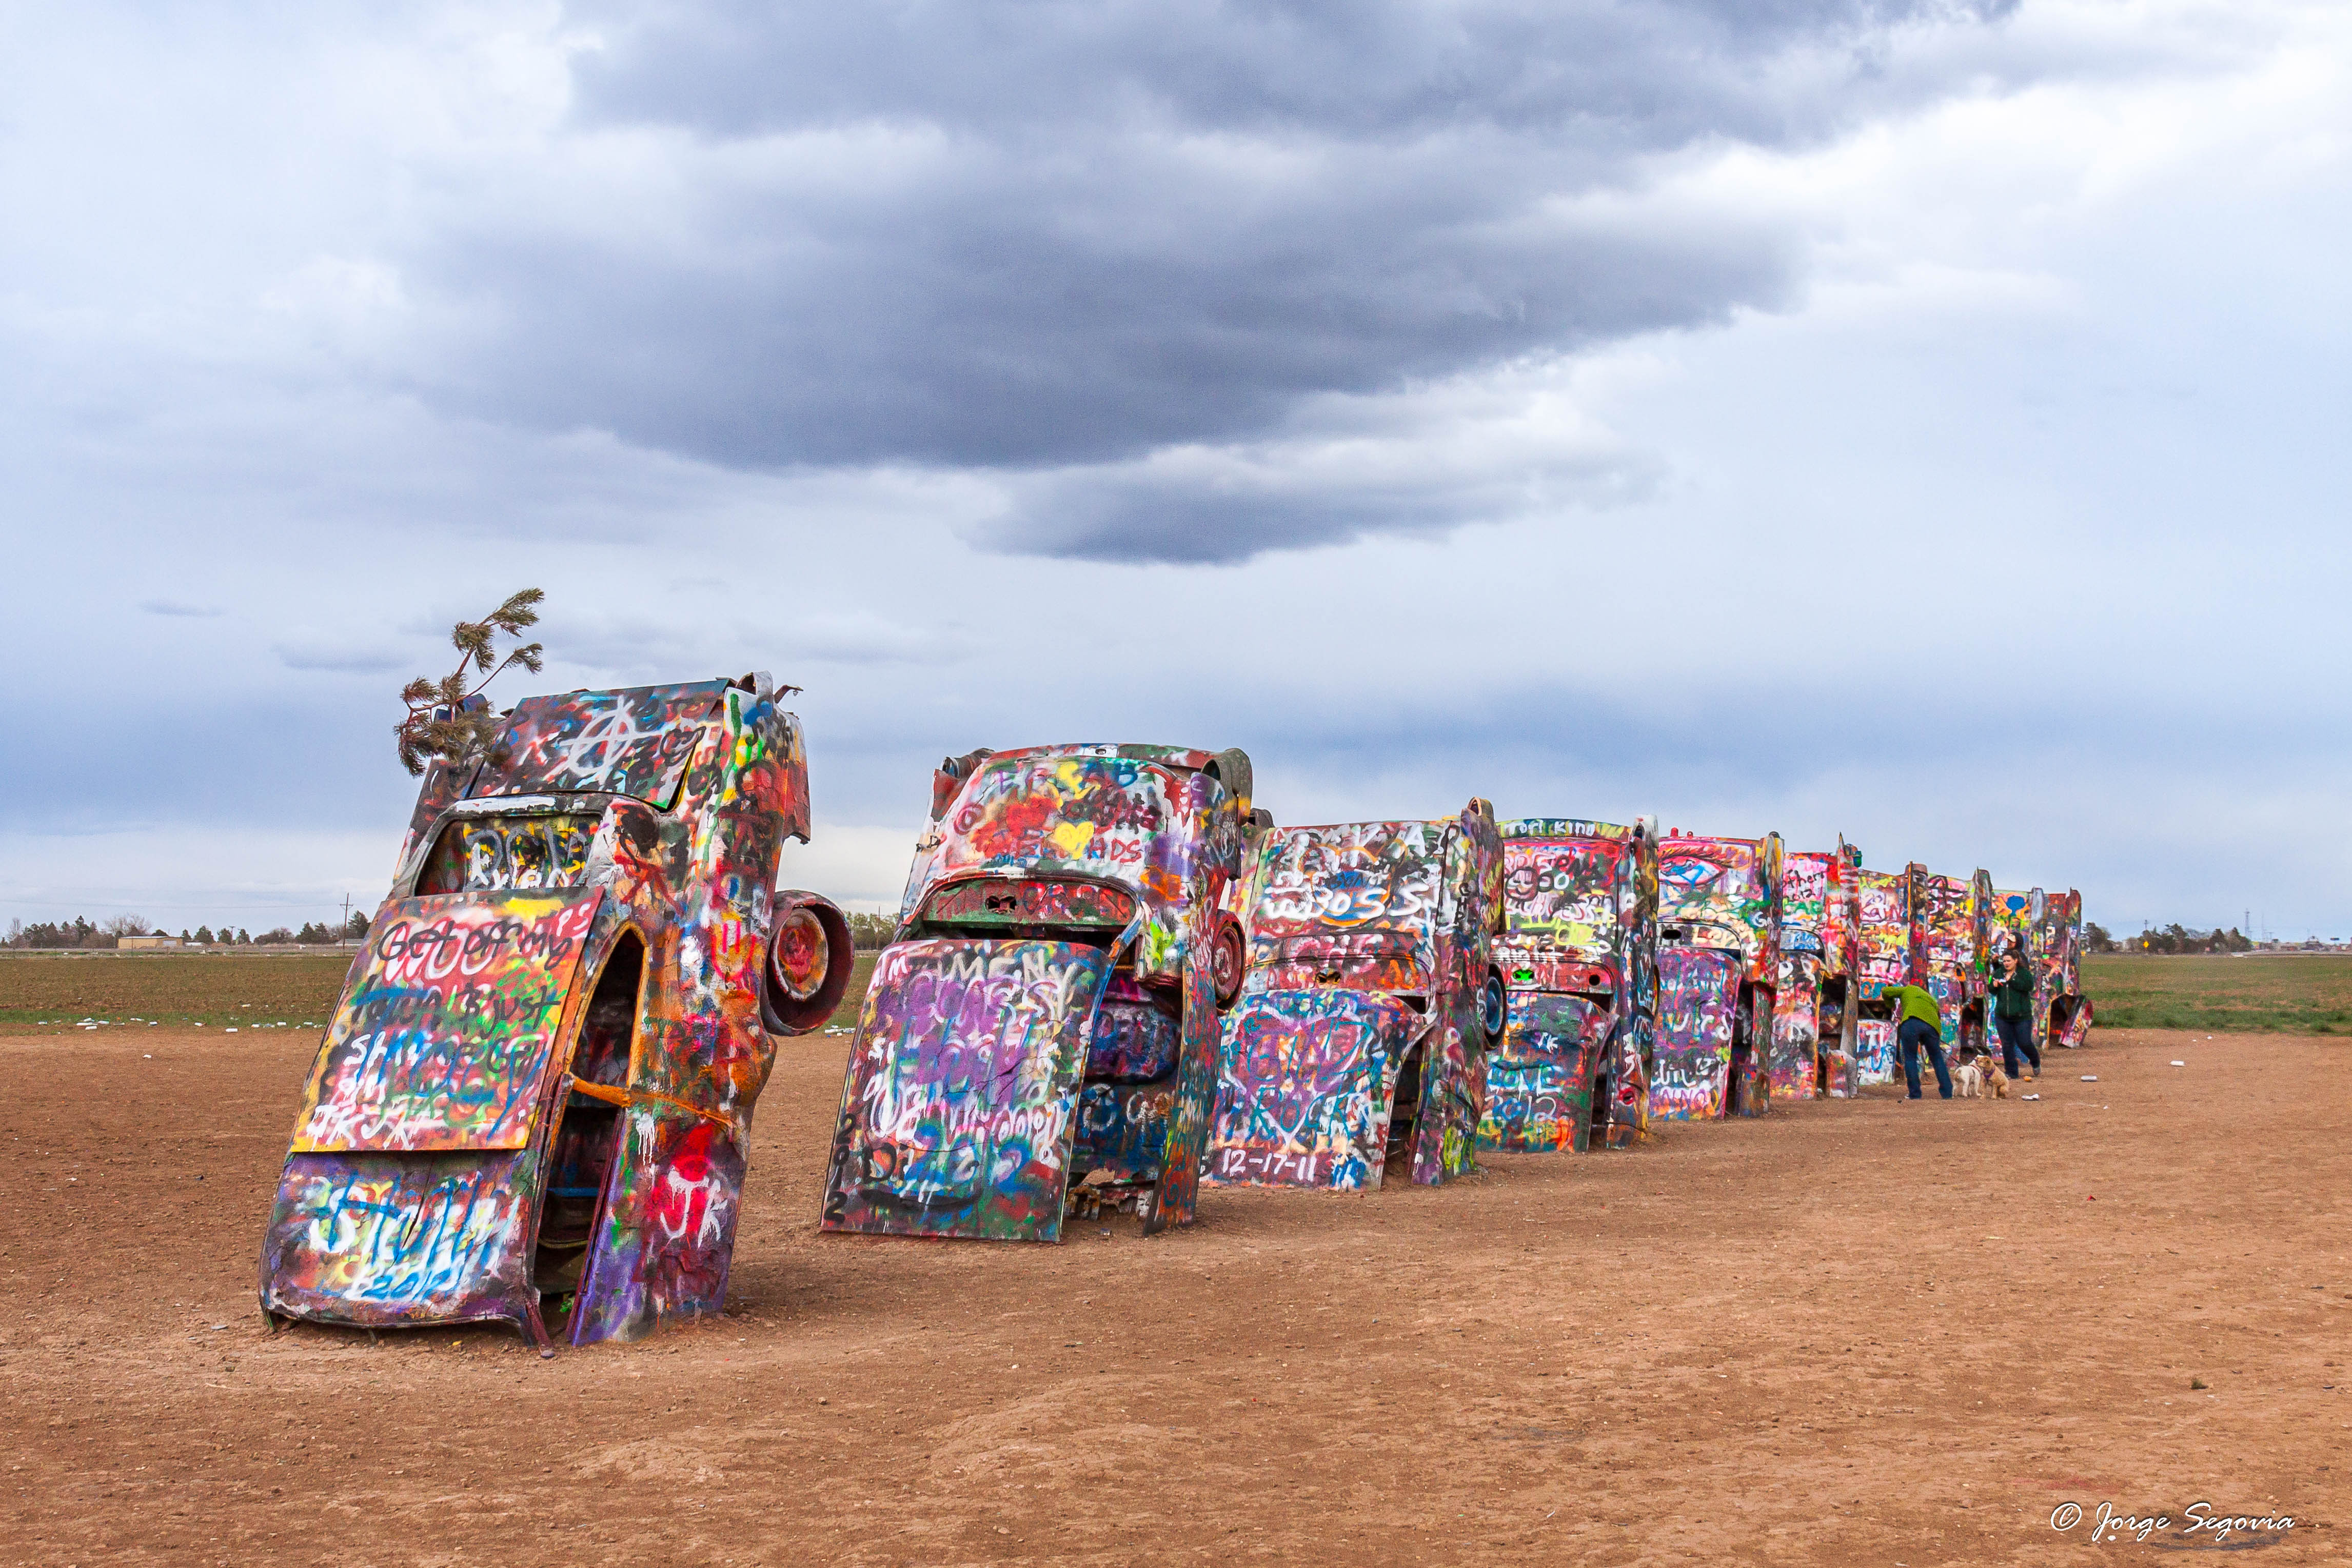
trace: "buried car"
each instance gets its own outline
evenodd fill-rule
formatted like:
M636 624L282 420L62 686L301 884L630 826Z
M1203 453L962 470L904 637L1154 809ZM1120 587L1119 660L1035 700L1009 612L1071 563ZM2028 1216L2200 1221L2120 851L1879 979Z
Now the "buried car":
M2075 1050L2084 1044L2093 1022L2094 1005L2081 990L2080 958L2084 938L2082 895L2071 888L2065 894L2045 894L2034 921L2033 967L2036 983L2036 1032L2039 1050L2053 1046Z
M1250 765L1244 752L1110 744L1039 747L948 759L935 774L930 821L919 843L893 940L877 956L849 1059L820 1221L827 1231L1054 1241L1073 1207L1133 1207L1146 1234L1192 1221L1214 1078L1219 1007L1239 990L1244 966L1240 927L1221 906L1250 814Z
M666 1321L719 1312L724 1299L755 1106L780 1035L807 1032L827 1018L846 987L852 957L846 921L822 897L773 889L783 840L808 838L807 780L800 727L766 675L530 698L518 704L483 760L434 766L422 787L390 896L372 923L310 1074L264 1241L260 1305L272 1317L381 1328L507 1320L545 1345L553 1328L573 1343L641 1335Z
M1227 1016L1208 1158L1213 1182L1360 1189L1379 1187L1390 1159L1406 1161L1413 1182L1433 1186L1474 1168L1488 1052L1504 1030L1502 982L1493 965L1492 936L1500 915L1502 849L1491 806L1475 799L1457 819L1266 829L1256 837L1240 898L1250 958L1241 999Z
M1671 831L1660 843L1660 1010L1651 1081L1651 1115L1663 1120L1760 1114L1769 1109L1769 1086L1765 1060L1779 967L1782 843L1777 832L1757 840L1700 836Z
M1585 820L1528 819L1502 825L1504 928L1495 940L1495 956L1507 989L1507 1028L1487 1062L1486 1111L1479 1126L1480 1149L1517 1152L1629 1146L1647 1134L1650 1075L1657 1004L1658 852L1654 823L1646 819L1630 827Z
M1936 998L1942 1015L1942 1040L1948 1053L1982 1051L1989 1029L1989 969L1994 898L1989 873L1979 869L1969 881L1935 874L1916 864L1909 869L1915 881L1915 982Z
M1887 986L1910 983L1913 973L1913 878L1909 873L1883 873L1865 870L1857 871L1853 1009L1855 1014L1853 1082L1857 1087L1894 1082L1897 1073L1893 1004L1884 997Z
M1774 1000L1769 1070L1773 1095L1796 1099L1852 1096L1855 1089L1854 1046L1857 1013L1849 1003L1854 968L1861 852L1841 838L1836 851L1790 852L1784 860L1778 985Z

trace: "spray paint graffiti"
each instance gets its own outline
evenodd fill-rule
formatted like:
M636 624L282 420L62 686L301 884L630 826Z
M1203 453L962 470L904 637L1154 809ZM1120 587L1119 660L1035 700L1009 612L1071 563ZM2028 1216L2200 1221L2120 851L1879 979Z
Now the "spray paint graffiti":
M1479 1146L1505 1152L1587 1148L1597 1131L1607 1147L1630 1146L1648 1134L1650 1081L1657 1011L1657 841L1648 822L1628 826L1576 819L1522 819L1504 825L1505 919L1494 950L1508 992L1509 1021L1504 1043L1488 1066L1488 1103L1480 1125Z
M890 1234L1058 1239L1070 1174L1072 1119L1087 1051L1087 1033L1113 963L1108 950L1071 943L933 940L894 943L878 956L856 1036L828 1180L824 1223L827 1228Z
M1909 983L1912 973L1912 916L1913 880L1907 873L1889 873L1863 870L1858 872L1854 950L1858 1018L1854 1079L1858 1087L1893 1082L1896 1068L1894 1048L1895 1027L1881 998L1886 986Z
M1768 1064L1775 993L1780 975L1783 851L1777 832L1756 840L1701 836L1672 831L1659 843L1661 1005L1651 1097L1653 1117L1763 1113L1769 1107L1771 1082ZM1686 957L1668 966L1669 952L1716 955L1710 962ZM1720 995L1701 997L1704 987L1717 987ZM1722 1071L1706 1066L1720 1051Z
M1842 841L1834 852L1791 852L1785 857L1782 876L1781 954L1772 1016L1769 1070L1773 1095L1785 1098L1847 1097L1854 1092L1852 991L1858 891L1859 852Z
M1218 1094L1211 1131L1209 1176L1212 1182L1313 1186L1355 1191L1381 1185L1397 1069L1427 1029L1424 1019L1403 1002L1381 992L1335 988L1249 991L1227 1017Z
M546 1343L551 1317L572 1343L641 1336L664 1322L719 1310L737 1223L750 1124L778 1038L817 1027L843 995L851 962L846 921L824 899L774 889L783 840L807 837L807 780L800 727L765 675L682 685L531 697L513 710L487 762L427 771L394 875L312 1068L263 1248L261 1304L269 1314L372 1326L503 1319Z
M529 1143L584 943L603 894L596 889L553 895L493 894L446 909L415 898L388 906L345 991L313 1070L292 1144L295 1152L490 1150L520 1149Z
M974 753L949 760L935 773L932 817L919 842L893 943L878 958L852 1053L824 1201L824 1230L1055 1241L1078 1188L1136 1206L1146 1233L1192 1221L1216 1071L1220 1003L1211 973L1227 919L1220 902L1236 867L1251 785L1246 756L1130 745L1079 745Z
M1227 1017L1210 1143L1211 1180L1363 1189L1378 1186L1391 1149L1409 1157L1412 1181L1434 1185L1475 1168L1477 1132L1487 1096L1489 1032L1501 1033L1500 986L1493 972L1492 942L1502 907L1502 848L1490 805L1474 800L1458 819L1268 829L1256 837L1241 895L1250 957L1243 1003Z
M2036 946L2034 958L2040 1032L2046 1043L2067 1049L2080 1048L2092 1027L2094 1009L2090 999L2082 993L2079 968L2083 940L2082 896L2076 890L2045 895L2035 925Z

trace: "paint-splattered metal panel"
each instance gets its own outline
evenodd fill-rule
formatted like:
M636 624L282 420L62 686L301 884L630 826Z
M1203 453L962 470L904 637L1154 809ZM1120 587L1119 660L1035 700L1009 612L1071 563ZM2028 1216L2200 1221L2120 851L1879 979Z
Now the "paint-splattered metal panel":
M1818 951L1822 947L1828 918L1828 904L1832 854L1802 852L1788 853L1783 862L1782 879L1781 939L1784 948Z
M1856 1084L1862 1086L1892 1083L1896 1076L1896 1026L1892 1020L1863 1019L1856 1023L1856 1045L1853 1072Z
M1858 977L1866 996L1875 996L1885 985L1907 983L1911 971L1910 923L1907 876L1861 870L1858 873L1858 919L1856 943Z
M381 912L314 1065L292 1145L293 1152L499 1150L526 1146L575 985L582 950L603 893L582 888L556 893L403 900Z
M1929 976L1957 977L1972 968L1976 959L1975 902L1970 883L1956 878L1930 874L1921 879L1923 944L1922 959Z
M1758 952L1769 942L1773 890L1767 885L1759 846L1747 841L1671 836L1659 843L1662 926L1711 926L1733 938L1746 952Z
M1996 890L1993 899L1990 918L1994 935L1993 945L1997 951L2016 951L2031 964L2033 923L2042 897L2039 890Z
M1628 911L1620 908L1622 863L1630 848L1625 841L1602 840L1560 841L1507 839L1504 843L1506 930L1511 944L1536 942L1595 953L1612 952Z
M679 781L730 683L716 680L686 685L560 694L527 698L514 708L507 728L467 792L474 798L555 791L619 794L665 805L676 798Z
M569 1336L573 1343L640 1337L668 1318L718 1313L722 1308L746 1166L745 1154L727 1125L656 1103L633 1106L624 1117L624 1147L612 1170Z
M1659 954L1661 1005L1651 1080L1651 1108L1654 1118L1712 1117L1723 1113L1742 970L1738 956L1714 949L1664 948Z
M1073 943L931 940L896 944L879 955L863 1009L832 1155L823 1224L829 1230L1051 1240L1058 1238L1069 1175L1073 1115L1090 1022L1110 970L1109 952Z
M1524 990L1511 993L1505 1042L1488 1058L1486 1103L1478 1131L1478 1147L1501 1152L1583 1151L1589 1145L1595 1068L1603 1061L1615 1020L1607 1002L1592 997Z
M488 1155L297 1154L287 1161L265 1239L262 1301L268 1311L318 1320L364 1324L522 1317L530 1286L532 1153L520 1152Z
M1324 988L1263 991L1245 996L1226 1016L1220 1079L1210 1137L1209 1172L1213 1181L1352 1189L1379 1186L1389 1122L1388 1088L1405 1052L1426 1026L1422 1016L1396 998L1375 992Z
M1253 901L1248 917L1253 965L1277 962L1292 945L1341 936L1393 933L1425 949L1438 922L1443 896L1444 825L1422 821L1352 823L1275 830L1261 836L1252 876Z
M1821 1041L1819 1007L1822 963L1819 952L1783 949L1773 1005L1768 1070L1774 1097L1815 1098L1820 1091L1817 1068Z
M1059 870L1117 879L1181 902L1214 784L1199 775L1150 760L1118 755L1114 747L1075 747L1000 754L982 764L959 791L929 867L934 880L977 868Z

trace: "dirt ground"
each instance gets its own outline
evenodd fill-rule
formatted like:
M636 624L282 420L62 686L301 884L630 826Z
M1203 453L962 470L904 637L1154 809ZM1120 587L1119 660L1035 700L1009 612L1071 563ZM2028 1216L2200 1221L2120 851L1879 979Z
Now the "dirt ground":
M158 1029L1 1039L0 1371L6 1473L0 1562L385 1563L2053 1563L2192 1547L2256 1550L2274 1563L2352 1560L2352 1043L2110 1030L2054 1062L2041 1101L1786 1104L1760 1122L1672 1128L1655 1147L1614 1155L1504 1157L1454 1187L1355 1197L1211 1192L1196 1229L1145 1242L1124 1217L1052 1248L824 1238L814 1231L823 1139L839 1094L843 1039L790 1045L765 1097L728 1316L645 1342L540 1357L503 1332L268 1333L253 1301L262 1225L312 1042L299 1034ZM2292 1515L2284 1534L2181 1534L2195 1501L2224 1513ZM2092 1545L2099 1504L2171 1521L2146 1542ZM2063 1502L2087 1511L2069 1532L2051 1525Z

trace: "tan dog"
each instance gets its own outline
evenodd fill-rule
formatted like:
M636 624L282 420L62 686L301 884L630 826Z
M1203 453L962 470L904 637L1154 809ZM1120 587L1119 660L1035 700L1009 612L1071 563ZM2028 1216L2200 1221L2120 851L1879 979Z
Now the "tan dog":
M1985 1084L1994 1098L2009 1098L2011 1081L2006 1074L1998 1060L1989 1058L1982 1063L1982 1072Z
M1974 1060L1962 1061L1954 1071L1958 1097L1981 1097L1983 1074Z

